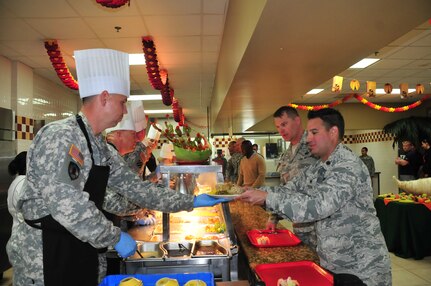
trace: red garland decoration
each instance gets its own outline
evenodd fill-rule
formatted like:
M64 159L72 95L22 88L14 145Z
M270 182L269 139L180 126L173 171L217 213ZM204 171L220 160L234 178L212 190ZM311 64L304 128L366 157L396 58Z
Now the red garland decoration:
M178 100L175 98L174 98L172 103L173 117L176 122L180 122L180 110L179 110L180 108Z
M385 112L403 112L417 107L422 104L422 102L430 98L430 94L425 96L421 99L409 105L394 108L392 107L386 107L375 104L370 102L359 95L355 94L354 97L356 99L360 102L369 107L373 108L373 109Z
M166 83L161 90L162 100L163 104L167 106L173 105L172 104L172 103L174 95L174 90L170 88L169 84L169 80L167 80Z
M105 7L112 8L118 8L128 3L128 6L130 6L130 0L96 0L97 3L100 4Z
M148 77L150 82L154 89L160 90L163 88L163 84L160 75L160 71L158 63L156 51L154 43L151 37L147 36L148 37L142 37L142 42L144 47L143 49L146 62L146 65Z
M48 40L44 42L44 43L51 62L58 76L63 83L68 87L74 90L78 90L78 83L70 72L61 54L60 49L56 40Z
M309 111L313 110L314 111L319 110L325 108L333 107L343 103L353 97L360 102L369 107L379 111L388 112L403 112L417 107L422 104L422 102L430 98L431 95L426 95L421 99L409 105L394 108L392 107L386 107L375 104L370 102L359 95L355 94L351 94L346 96L342 99L333 102L329 104L313 106L303 105L299 105L291 103L287 105L297 109Z

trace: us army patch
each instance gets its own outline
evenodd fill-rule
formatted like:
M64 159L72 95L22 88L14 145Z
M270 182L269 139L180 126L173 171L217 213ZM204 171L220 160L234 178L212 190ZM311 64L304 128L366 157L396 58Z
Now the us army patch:
M80 174L80 169L78 165L74 162L70 162L68 168L68 173L71 180L74 180L78 178Z
M69 151L69 155L82 167L83 165L83 161L84 159L82 154L78 148L73 144L72 144Z

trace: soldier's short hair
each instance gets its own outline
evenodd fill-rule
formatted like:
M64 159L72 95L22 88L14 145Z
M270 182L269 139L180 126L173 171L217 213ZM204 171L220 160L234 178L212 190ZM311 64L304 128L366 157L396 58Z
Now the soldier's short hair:
M320 118L323 122L327 130L334 126L338 127L339 133L339 140L342 140L344 135L344 131L345 126L343 117L340 112L334 109L330 108L324 108L322 109L309 111L308 116L307 114L308 119Z
M273 115L274 118L278 117L282 117L284 113L285 114L290 118L295 118L299 116L299 115L296 109L290 106L282 106L275 111Z

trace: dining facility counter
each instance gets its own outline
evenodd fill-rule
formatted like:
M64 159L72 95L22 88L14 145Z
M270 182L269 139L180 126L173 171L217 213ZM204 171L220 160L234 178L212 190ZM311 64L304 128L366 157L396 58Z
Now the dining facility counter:
M375 206L385 240L389 251L400 257L405 258L423 259L426 256L431 255L431 211L425 206L421 204L392 201L385 205L383 197L380 197L375 200Z
M269 214L261 207L238 201L233 201L229 203L232 222L237 236L237 240L240 248L239 253L240 263L245 263L248 270L254 270L258 264L263 264L283 262L289 262L306 260L315 261L318 265L319 261L317 254L308 247L302 243L298 245L290 247L281 247L259 248L252 245L249 240L246 232L253 229L264 229L269 216ZM244 273L239 273L239 279L247 279L251 282L255 279L253 271L248 271ZM277 227L282 228L279 223ZM242 270L240 266L238 270Z

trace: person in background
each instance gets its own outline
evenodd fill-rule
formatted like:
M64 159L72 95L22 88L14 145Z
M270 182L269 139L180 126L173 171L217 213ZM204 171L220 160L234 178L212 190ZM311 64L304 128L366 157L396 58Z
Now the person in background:
M20 244L16 243L19 239L17 229L19 224L24 223L24 219L21 213L17 210L18 206L17 207L18 200L22 192L23 186L25 180L26 170L26 160L27 152L23 151L18 154L8 165L8 173L12 176L16 176L9 187L7 195L7 202L8 210L12 217L13 221L11 232L11 237L8 242L6 246L6 251L12 265L17 262L14 258L18 255L14 254L19 251ZM14 268L11 269L14 271Z
M239 172L237 184L238 186L242 186L251 187L255 188L263 186L265 181L266 169L265 161L262 156L256 153L252 148L252 144L248 139L242 142L241 148L243 157L240 162Z
M375 166L374 161L372 157L368 155L368 148L366 147L362 147L361 152L361 156L358 157L364 162L369 172L371 178L375 173Z
M217 164L222 166L222 169L223 177L226 178L226 169L227 161L223 154L222 150L221 149L217 149L217 157L212 160L214 162Z
M307 137L307 143L312 154L319 159L283 186L268 187L266 192L259 190L248 190L236 199L259 205L266 204L267 208L295 222L315 222L317 238L317 253L319 257L321 266L334 273L335 285L343 278L345 285L391 286L391 270L389 254L386 245L374 207L369 173L366 167L358 157L352 151L342 144L344 132L344 119L336 109L326 108L308 112Z
M231 157L228 161L227 163L226 172L226 182L230 182L235 184L238 180L238 175L240 162L242 158L241 143L245 140L242 136L241 138L237 139L237 141L233 141L229 143L229 150ZM235 142L231 145L231 144L232 142Z
M273 115L275 127L283 139L290 144L288 148L281 156L276 170L280 173L280 182L282 186L297 176L300 172L316 162L317 158L310 152L306 141L307 135L303 128L301 119L296 109L289 106L282 106L276 110ZM303 242L314 250L316 247L316 236L314 228L314 223L310 222L306 222L304 223L292 223L293 231L301 240ZM272 225L274 222L270 217L268 224L268 228L275 228ZM278 223L276 219L275 224Z
M134 124L134 129L136 132L136 143L134 151L125 155L124 158L126 162L128 162L132 169L138 173L140 177L144 179L146 175L148 175L155 170L156 166L152 171L145 168L149 160L155 160L154 156L152 156L152 152L157 146L158 140L153 140L146 138L146 134L147 120L144 109L143 104L139 101L132 101L127 104L130 106L131 114ZM153 161L149 165L153 166L151 165L155 162Z
M258 143L257 145L256 143L252 145L253 151L256 151L254 152L258 153Z
M402 148L405 154L401 155L395 159L395 164L399 166L399 180L401 181L416 180L418 177L418 173L419 169L422 164L422 161L414 146L410 141L406 140L402 142Z
M16 239L12 243L16 243L18 251L10 257L14 271L14 285L98 285L98 253L112 245L121 257L125 258L136 252L136 242L129 235L113 225L101 211L107 189L116 192L138 206L165 212L174 212L212 205L223 201L213 199L207 195L194 196L175 192L166 187L143 181L129 169L118 153L110 150L101 133L107 128L115 126L127 112L125 103L130 92L129 57L127 53L106 49L79 50L74 53L79 84L79 94L83 100L79 114L62 120L51 122L40 129L33 141L27 154L27 173L22 192L17 202L18 210L23 216L25 223L18 224Z
M431 177L431 153L430 144L428 140L429 139L422 139L421 142L421 147L423 148L424 152L423 157L422 176L422 177L426 178Z

